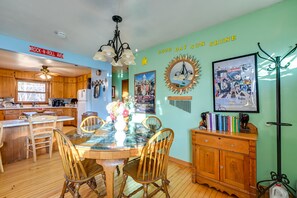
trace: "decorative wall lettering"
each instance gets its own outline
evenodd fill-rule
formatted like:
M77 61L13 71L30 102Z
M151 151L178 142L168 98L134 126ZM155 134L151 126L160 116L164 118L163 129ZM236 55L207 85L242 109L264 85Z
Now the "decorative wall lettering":
M207 46L205 41L197 41L197 42L189 44L190 45L185 44L178 46L174 47L170 47L158 50L158 53L159 55L169 53L175 52L176 53L181 52L189 48L190 50L194 49ZM230 42L237 40L237 39L236 35L233 35L218 39L208 42L208 46L212 47L215 46Z
M215 40L209 43L209 46L212 46L210 47L222 44L229 42L234 41L236 40L236 36L234 35L227 37L221 39Z

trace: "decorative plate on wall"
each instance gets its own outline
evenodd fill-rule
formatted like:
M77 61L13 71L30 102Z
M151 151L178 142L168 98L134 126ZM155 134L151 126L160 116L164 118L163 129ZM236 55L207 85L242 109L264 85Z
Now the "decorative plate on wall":
M188 55L180 55L172 59L165 71L165 82L169 89L173 91L175 93L183 94L188 92L189 91L197 84L200 71L199 62L194 56Z

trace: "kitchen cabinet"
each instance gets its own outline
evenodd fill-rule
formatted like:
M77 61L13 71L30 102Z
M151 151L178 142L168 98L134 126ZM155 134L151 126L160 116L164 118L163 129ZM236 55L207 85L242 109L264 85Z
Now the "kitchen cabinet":
M75 118L74 119L73 121L72 119L72 126L78 127L77 126L77 109L76 108L72 108L71 111L72 114L70 115Z
M74 117L74 120L65 121L64 124L66 126L77 126L77 117L76 119L77 113L76 114L77 109L75 108L64 108L63 111L64 114L62 115L67 116Z
M0 76L0 97L11 97L15 98L16 87L16 83L15 78L11 77L4 76Z
M4 112L2 111L0 111L0 120L4 120Z
M19 119L20 116L22 112L21 110L4 110L4 120L15 120Z
M77 87L76 78L69 78L65 77L64 80L64 98L77 98Z
M50 93L50 97L53 98L63 98L64 96L64 78L59 76L57 77L53 77L50 84L51 85L50 90L51 90Z
M72 116L72 113L70 108L67 108L63 109L64 116ZM65 121L64 124L66 126L72 125L72 121Z
M51 82L50 85L51 83L51 88L50 97L53 98L62 98L64 97L63 93L64 95L64 84L60 82Z
M192 129L193 171L192 181L195 183L206 184L228 194L233 194L239 197L256 197L256 151L257 129L250 123L251 133L234 133L218 131L211 131L196 129Z
M87 89L88 87L88 79L91 78L91 74L92 73L88 74L77 77L77 90L83 89Z

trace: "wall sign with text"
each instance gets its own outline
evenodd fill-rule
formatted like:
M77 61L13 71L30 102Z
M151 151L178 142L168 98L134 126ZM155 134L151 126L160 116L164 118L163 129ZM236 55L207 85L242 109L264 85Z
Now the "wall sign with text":
M64 59L64 54L59 52L54 51L42 48L41 48L34 46L29 46L29 51L34 53L41 54L54 57Z

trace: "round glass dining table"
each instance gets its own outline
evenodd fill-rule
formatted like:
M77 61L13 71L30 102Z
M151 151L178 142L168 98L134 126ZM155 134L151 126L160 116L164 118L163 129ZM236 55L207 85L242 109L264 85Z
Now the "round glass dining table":
M123 143L118 143L115 138L115 134L116 132L112 124L107 124L93 133L82 133L79 128L67 134L67 135L78 151L80 156L84 158L95 159L97 163L103 166L106 176L106 187L107 197L111 198L114 197L114 171L117 165L123 164L125 160L131 157L135 157L140 156L142 148L153 134L141 124L137 123L130 123L127 131L126 131L126 137Z

